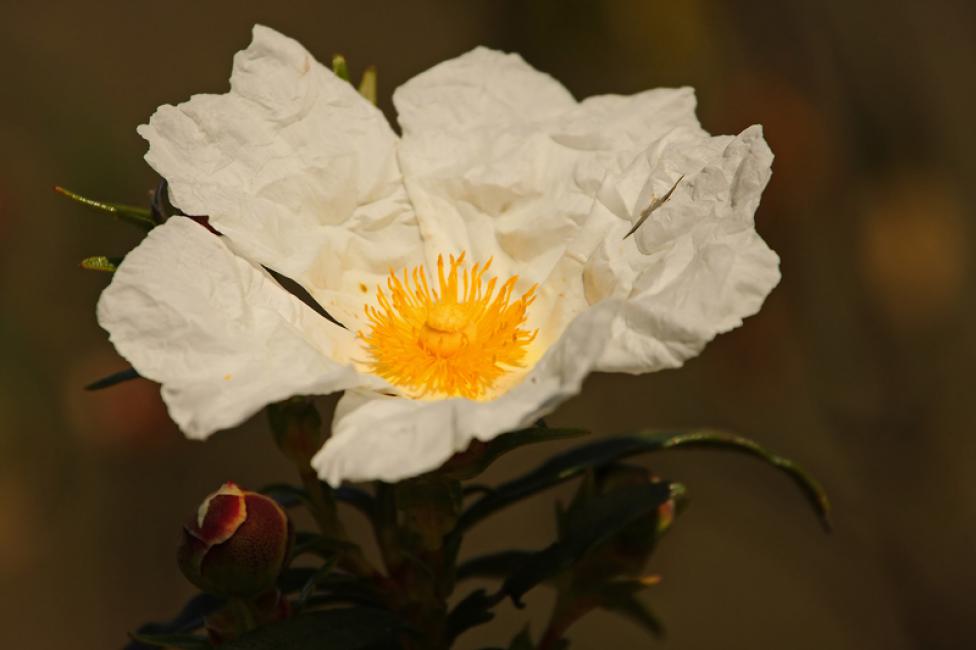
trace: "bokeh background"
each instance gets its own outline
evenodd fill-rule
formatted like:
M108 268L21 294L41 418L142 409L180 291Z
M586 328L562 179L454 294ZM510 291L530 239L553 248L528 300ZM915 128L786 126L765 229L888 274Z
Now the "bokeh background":
M651 458L658 472L686 483L693 503L650 567L664 579L649 599L669 626L669 639L653 644L628 622L599 614L573 628L574 648L929 649L976 647L976 504L973 369L976 364L974 277L976 182L976 5L967 1L786 0L585 2L580 0L397 2L17 2L1 0L0 11L0 648L118 648L138 622L168 616L191 591L174 567L178 523L200 498L228 478L251 486L290 478L290 467L276 455L262 418L201 444L185 441L166 417L156 386L141 380L93 395L80 386L123 366L94 320L93 305L109 277L77 268L81 257L124 252L136 242L136 232L52 194L58 183L93 197L141 204L157 180L141 158L146 146L133 130L160 104L225 89L232 54L247 44L252 23L263 22L299 39L322 60L342 51L357 74L368 62L379 65L383 108L392 116L389 92L412 75L478 44L513 50L559 79L578 97L675 85L696 86L702 124L712 132L731 133L761 122L777 159L758 217L760 232L781 256L784 278L761 312L682 369L643 377L597 376L551 420L611 433L641 426L717 425L744 433L801 462L823 481L834 499L836 532L826 537L787 481L754 461L717 453L683 452ZM516 543L543 545L553 532L552 499L566 492L545 495L487 524L464 548L468 554ZM497 625L464 636L464 647L505 643L528 615L507 607ZM492 480L527 469L557 447L516 453L491 472ZM540 587L528 598L538 620L544 617L552 595Z

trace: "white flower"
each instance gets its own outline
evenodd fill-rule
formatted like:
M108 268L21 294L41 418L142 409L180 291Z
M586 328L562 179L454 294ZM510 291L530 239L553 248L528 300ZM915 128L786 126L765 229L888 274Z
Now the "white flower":
M757 125L736 136L710 137L697 123L692 89L657 89L630 96L601 95L577 103L560 84L515 56L480 48L436 66L397 89L394 98L403 135L398 137L377 109L293 40L257 25L250 47L235 56L230 93L197 95L179 106L163 105L138 132L151 144L145 159L169 182L172 202L187 215L208 215L220 238L188 219L174 218L153 230L125 259L98 303L98 318L118 350L142 375L159 382L172 417L189 437L200 438L239 423L269 403L294 395L346 391L337 408L331 437L312 462L327 482L375 479L396 481L434 468L470 444L531 423L577 392L590 371L648 372L680 366L718 333L732 329L756 311L779 279L778 258L755 232L753 216L769 177L772 156ZM343 327L332 323L279 286L263 266L296 280Z

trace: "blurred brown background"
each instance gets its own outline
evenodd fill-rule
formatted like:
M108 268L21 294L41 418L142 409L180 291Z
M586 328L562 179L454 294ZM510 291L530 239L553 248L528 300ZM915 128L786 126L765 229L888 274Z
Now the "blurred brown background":
M146 146L133 130L160 104L226 88L232 54L247 44L252 23L263 22L299 39L321 59L342 51L356 73L368 62L379 65L383 106L390 113L389 92L412 75L480 43L514 51L564 82L577 97L686 84L697 87L702 124L712 132L731 133L759 121L775 153L774 175L758 215L760 231L782 258L784 279L760 313L682 369L643 377L598 376L552 419L610 433L644 425L719 425L742 432L801 462L824 481L835 502L836 532L827 537L784 478L752 461L715 453L680 452L652 459L658 472L688 485L693 505L657 554L652 569L665 578L651 600L670 628L669 640L655 645L629 624L609 616L591 616L572 630L573 648L975 648L976 486L970 472L976 456L973 409L976 164L976 4L964 1L880 3L871 0L684 2L483 1L475 2L11 2L0 4L0 632L1 648L115 649L139 622L171 614L190 590L174 566L173 551L180 519L225 478L251 486L290 478L290 468L274 452L262 418L203 444L186 442L167 420L154 385L137 381L97 395L81 391L82 384L123 366L94 320L93 306L108 277L76 267L85 255L122 253L136 242L136 232L53 195L53 183L99 198L141 203L156 180L141 158ZM465 547L466 554L514 543L543 545L553 530L551 493L489 523ZM527 614L507 608L498 624L464 636L465 647L504 644ZM491 473L495 479L530 467L552 449L516 453ZM551 594L538 588L528 601L544 617Z

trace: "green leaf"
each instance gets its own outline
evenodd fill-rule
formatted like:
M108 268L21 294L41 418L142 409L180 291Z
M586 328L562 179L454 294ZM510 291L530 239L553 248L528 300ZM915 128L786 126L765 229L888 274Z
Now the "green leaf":
M535 645L532 640L529 627L527 624L526 627L513 638L507 650L535 650Z
M292 550L290 562L301 555L310 554L315 555L330 562L339 551L350 550L358 548L355 544L344 540L322 536L318 534L305 532L296 533L295 543Z
M333 557L308 578L300 591L295 604L296 608L300 611L305 608L307 602L318 586L326 580L332 574L338 557Z
M332 61L332 71L337 77L345 81L349 82L350 80L347 63L343 55L339 54L334 54Z
M670 486L665 481L647 485L627 486L607 495L595 496L579 507L573 518L572 526L566 530L563 538L529 557L518 566L503 583L501 592L509 596L517 607L522 607L521 599L524 594L537 585L569 568L589 550L612 537L618 532L640 518L652 513L671 496Z
M349 486L341 486L331 490L335 499L353 507L366 517L372 519L376 511L376 505L374 497L364 490Z
M493 620L495 615L490 610L502 600L497 596L489 596L484 589L479 589L466 596L449 614L447 620L447 630L448 638L452 646L454 640L464 632L473 627L487 623Z
M367 67L362 76L358 89L360 94L374 105L377 105L377 69L372 65Z
M288 484L278 483L276 484L271 484L261 487L258 492L273 499L283 508L290 508L308 502L308 495L302 488Z
M157 225L149 209L135 206L93 200L59 186L55 186L54 191L85 206L114 215L121 220L149 231Z
M459 480L469 479L481 473L503 455L513 450L526 445L559 440L587 435L589 431L583 429L567 428L549 428L542 425L505 433L486 443L475 443L465 452L460 453L450 460L436 473L443 476Z
M134 368L129 368L112 374L95 381L85 386L85 390L92 391L101 390L129 380L136 379L141 377Z
M112 272L116 271L123 258L118 257L94 256L83 259L80 264L82 269L106 272Z
M177 648L183 650L209 650L213 647L209 641L204 637L190 634L150 634L130 633L131 638L140 643L155 647L170 648Z
M474 557L467 560L459 565L456 571L456 580L459 581L472 578L503 578L508 576L514 568L521 564L534 553L533 551L519 550L508 550Z
M624 617L639 625L653 636L657 638L662 638L666 635L664 626L658 617L644 604L638 599L638 593L647 587L639 583L624 582L622 583L611 583L600 590L598 597L601 608L608 610Z
M221 650L392 650L401 647L396 637L402 627L392 614L384 610L366 607L354 607L310 612L299 615L281 622L259 628L237 639L221 645Z
M462 532L491 514L520 500L580 475L589 468L602 466L622 458L638 454L678 448L714 448L742 453L764 460L787 475L801 490L811 504L825 529L830 530L829 501L820 484L792 461L773 454L749 439L717 431L703 430L687 432L642 431L632 434L598 440L578 447L553 457L531 472L497 487L493 493L478 500L459 517L458 532Z
M209 594L201 593L192 597L175 617L167 621L146 623L130 635L134 640L125 646L125 650L144 650L150 645L155 647L158 643L150 643L139 639L156 639L164 641L175 636L186 638L190 633L203 627L205 618L224 604L225 600Z

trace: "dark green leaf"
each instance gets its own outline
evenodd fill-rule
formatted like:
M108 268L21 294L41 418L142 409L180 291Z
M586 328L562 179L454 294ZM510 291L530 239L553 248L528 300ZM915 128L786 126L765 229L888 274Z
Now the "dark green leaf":
M593 497L580 507L574 515L572 527L565 531L565 536L545 549L530 556L517 567L503 583L501 592L511 597L516 606L522 607L521 599L524 594L535 586L567 569L588 551L638 519L652 513L671 496L671 491L668 483L660 482L647 485L630 486L616 490L610 494Z
M162 635L186 634L204 627L204 617L210 614L224 604L223 599L207 594L197 594L186 603L180 613L170 621L147 623L143 625L132 635L134 639L138 636L155 637ZM137 640L134 640L126 646L124 650L144 650L149 647L156 647L158 646Z
M106 272L115 272L123 258L118 257L94 256L83 259L80 264L82 269Z
M610 583L602 588L598 596L601 608L614 612L638 624L656 638L663 638L665 634L665 629L662 623L652 611L639 600L638 593L647 587L639 583L627 582L625 583Z
M391 650L401 647L396 638L401 626L391 613L378 609L363 607L311 611L280 622L259 628L237 639L220 646L222 650Z
M59 186L55 186L54 191L81 204L96 210L111 214L121 220L139 227L148 231L157 225L149 209L135 206L93 200Z
M829 502L820 484L790 460L774 455L749 439L721 432L704 430L678 433L650 431L603 439L583 445L553 457L531 472L497 487L494 493L481 498L462 514L458 523L459 532L469 528L489 515L522 499L575 477L592 467L598 467L628 456L644 453L677 448L715 448L747 454L764 460L785 473L802 491L817 513L825 529L829 530Z
M183 650L209 650L213 647L205 637L188 634L147 634L131 633L130 635L134 641L151 647L176 648Z
M308 578L300 591L295 604L299 611L303 609L311 595L313 594L317 587L327 579L333 571L336 563L337 558L335 557L328 561L312 575Z
M92 391L104 389L132 379L136 379L141 377L134 368L128 368L97 380L85 386L85 390Z
M588 435L589 431L582 429L565 428L555 429L542 426L534 427L505 433L487 443L475 442L470 449L457 455L446 463L436 474L460 480L469 479L481 473L505 453L526 445Z
M306 605L310 607L317 604L337 601L376 605L381 603L382 597L370 581L351 575L335 572L323 572L323 568L329 564L331 560L319 567L295 567L285 570L279 578L277 587L285 594L300 592L308 586L309 582L314 580L313 592L306 596Z
M296 536L291 555L292 560L302 555L309 554L315 555L330 561L340 551L357 549L357 545L344 540L326 537L315 533L299 532Z
M279 483L277 484L271 484L261 487L258 492L271 498L277 502L282 508L290 508L308 502L308 497L305 491L299 487L288 484Z
M501 598L497 596L489 596L484 589L478 589L467 596L450 612L447 621L448 639L452 642L465 631L473 627L487 623L494 619L494 615L490 610L500 602Z
M349 486L342 486L331 491L336 500L343 502L355 508L368 518L372 519L375 513L375 499L367 491Z
M313 576L319 569L315 567L291 567L284 570L280 575L277 582L278 589L285 594L290 594L301 590L311 576Z
M513 638L509 646L508 650L535 650L535 645L531 638L529 627L527 625L522 631Z
M471 578L505 578L519 565L535 552L531 551L521 550L508 550L474 557L460 564L456 571L456 580L460 581Z

